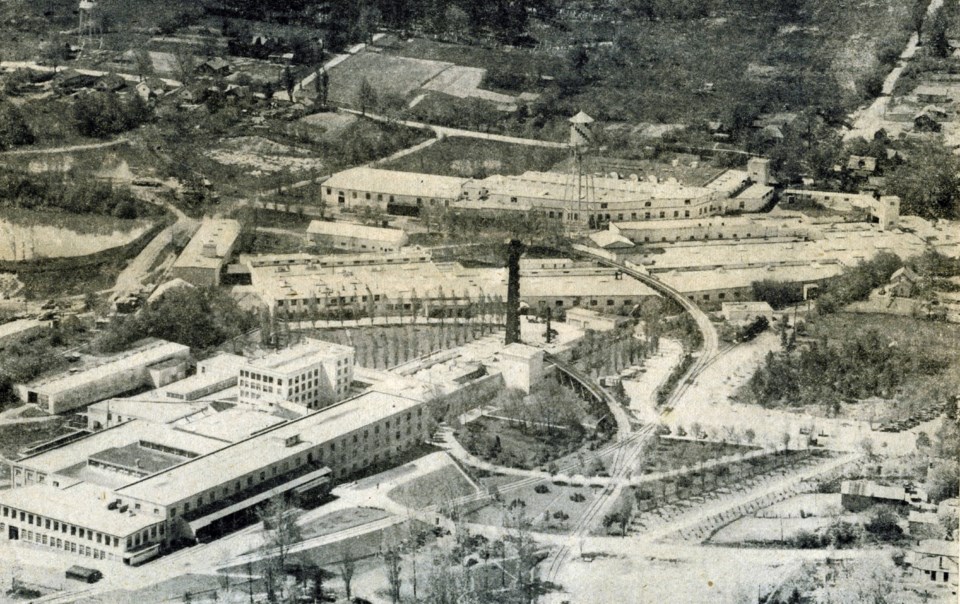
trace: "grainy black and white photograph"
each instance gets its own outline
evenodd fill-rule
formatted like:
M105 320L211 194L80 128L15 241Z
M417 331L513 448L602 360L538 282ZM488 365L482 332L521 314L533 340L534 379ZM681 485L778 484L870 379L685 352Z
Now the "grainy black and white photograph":
M950 604L957 602L960 496L960 8L959 0L0 0L0 604L661 604Z

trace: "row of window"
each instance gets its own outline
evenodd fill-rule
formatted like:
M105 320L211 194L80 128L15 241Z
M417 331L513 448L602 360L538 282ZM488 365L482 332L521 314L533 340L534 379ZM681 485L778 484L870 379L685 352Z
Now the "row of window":
M558 299L553 302L556 307L561 307L565 306L565 302L561 299ZM589 300L589 306L594 307L599 306L599 302L596 298ZM581 305L581 300L578 298L574 298L571 302L572 306L576 307ZM632 305L632 299L625 299L621 301L623 306L628 306ZM607 299L605 303L606 306L614 306L616 302L612 299ZM538 300L538 306L543 307L549 303L545 300Z
M14 520L18 519L22 523L31 526L57 532L93 542L115 547L119 547L119 538L67 523L4 506L0 506L2 510L2 517Z
M26 541L62 550L70 553L74 553L95 559L116 559L115 555L109 554L105 551L62 539L53 537L49 537L45 534L37 533L28 530L24 532L23 539ZM5 523L0 523L0 532L4 531L5 527Z

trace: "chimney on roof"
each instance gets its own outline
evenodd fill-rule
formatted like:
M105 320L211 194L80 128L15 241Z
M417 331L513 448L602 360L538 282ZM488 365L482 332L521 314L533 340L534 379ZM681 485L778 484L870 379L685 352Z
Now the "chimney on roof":
M218 254L217 253L217 248L214 242L211 241L204 243L201 253L203 257L212 258L216 258Z

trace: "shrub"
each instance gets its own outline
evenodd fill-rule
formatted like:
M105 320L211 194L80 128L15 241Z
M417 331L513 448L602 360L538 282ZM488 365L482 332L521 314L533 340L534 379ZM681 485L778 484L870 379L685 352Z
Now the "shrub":
M817 549L822 545L817 535L809 531L801 530L791 539L792 545L800 549Z
M534 491L539 494L545 494L550 492L550 489L544 484L539 484L535 486Z
M892 509L886 506L880 506L875 509L870 519L864 526L865 530L881 541L898 541L903 535L903 531L898 522L898 517Z
M570 495L569 499L574 502L583 502L587 499L586 498L582 493L574 493Z

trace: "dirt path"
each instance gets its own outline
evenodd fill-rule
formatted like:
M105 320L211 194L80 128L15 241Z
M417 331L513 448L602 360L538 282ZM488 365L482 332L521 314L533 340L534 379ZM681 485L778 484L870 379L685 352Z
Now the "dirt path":
M884 117L890 102L892 93L908 61L913 59L919 47L919 36L914 32L896 65L884 80L881 93L870 105L859 109L851 115L853 126L849 131L844 132L843 139L850 140L859 137L870 139L879 130L883 127ZM943 4L943 0L931 0L927 10L927 19L930 19Z
M341 111L382 122L398 123L412 128L433 130L439 138L448 136L480 139L519 145L567 149L568 143L516 137L441 126L408 120L396 120L380 115L367 112L366 114L359 111L340 107Z
M99 143L84 144L51 148L23 149L4 151L0 155L14 156L21 155L52 154L69 153L97 149L107 148L129 143L129 139L123 137L111 141L107 141Z

